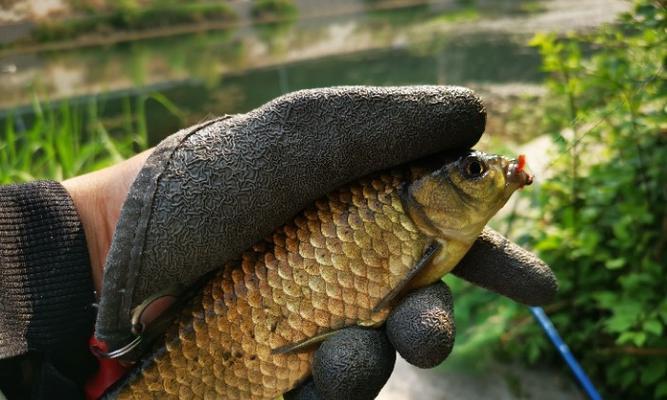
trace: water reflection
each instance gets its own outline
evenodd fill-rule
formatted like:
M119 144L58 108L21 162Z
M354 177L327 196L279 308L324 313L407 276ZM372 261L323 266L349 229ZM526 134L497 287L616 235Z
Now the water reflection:
M110 46L6 56L0 59L0 65L15 65L16 73L1 75L0 91L11 95L0 98L0 118L10 110L30 120L33 95L43 100L67 99L71 102L83 101L94 95L105 103L102 118L114 118L128 100L144 99L151 142L155 142L185 124L194 123L210 115L244 112L286 92L303 88L355 84L391 85L423 83L456 84L468 85L483 82L538 82L541 78L538 70L539 56L525 45L525 38L493 34L458 34L455 29L443 29L449 20L478 18L478 14L470 14L465 1L436 1L396 10L377 9L381 1L343 1L337 7L364 6L374 10L331 17L292 19L283 22L127 42ZM160 102L147 100L152 92L161 92L180 110L177 116ZM304 6L304 13L317 11Z

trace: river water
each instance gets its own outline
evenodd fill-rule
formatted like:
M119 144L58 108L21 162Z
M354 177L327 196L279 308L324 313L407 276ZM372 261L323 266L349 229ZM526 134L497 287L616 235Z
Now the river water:
M111 35L97 45L56 47L50 49L4 51L0 56L0 119L11 113L24 126L29 123L37 101L48 107L63 101L73 104L94 100L101 103L102 118L111 121L129 107L141 100L152 144L180 128L214 115L245 112L281 94L298 89L336 85L359 85L454 84L486 89L539 87L543 77L539 70L539 54L526 44L532 32L543 29L556 30L587 28L609 20L625 5L620 1L583 0L574 2L583 18L574 19L566 13L568 0L533 2L503 0L456 1L452 0L410 1L346 0L342 1L302 0L297 2L300 17L290 22L254 25L240 1L240 25L224 29L159 30L129 41L117 40ZM174 106L150 99L152 93L163 94Z

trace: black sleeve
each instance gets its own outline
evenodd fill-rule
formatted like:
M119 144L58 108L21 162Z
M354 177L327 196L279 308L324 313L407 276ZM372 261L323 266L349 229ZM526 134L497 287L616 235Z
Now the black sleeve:
M94 371L96 363L88 350L88 340L92 334L95 314L94 303L95 299L89 258L83 229L73 202L60 183L44 181L18 185L0 186L0 390L9 398L61 398L62 394L69 398L83 396L82 387L87 375Z

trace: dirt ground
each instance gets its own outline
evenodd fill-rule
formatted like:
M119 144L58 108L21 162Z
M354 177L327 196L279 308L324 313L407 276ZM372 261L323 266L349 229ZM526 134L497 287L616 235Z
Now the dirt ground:
M379 395L378 400L413 400L418 399L441 400L526 400L530 399L549 400L581 400L585 398L580 392L570 376L544 367L528 368L517 365L496 364L489 367L488 371L473 373L463 371L459 372L446 372L434 370L422 370L412 366L398 356L393 375Z

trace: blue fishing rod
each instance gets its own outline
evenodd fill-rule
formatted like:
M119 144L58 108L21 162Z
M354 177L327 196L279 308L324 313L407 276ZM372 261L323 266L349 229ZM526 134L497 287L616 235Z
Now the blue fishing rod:
M557 331L549 317L547 316L542 307L529 307L532 314L566 363L580 385L583 389L590 400L602 400L601 396L583 369ZM510 214L508 223L505 229L505 236L509 236L517 211L518 201L515 201Z
M552 343L564 360L587 395L592 400L602 400L602 398L587 375L571 352L567 345L560 336L553 324L544 311L542 307L530 307L531 312Z

